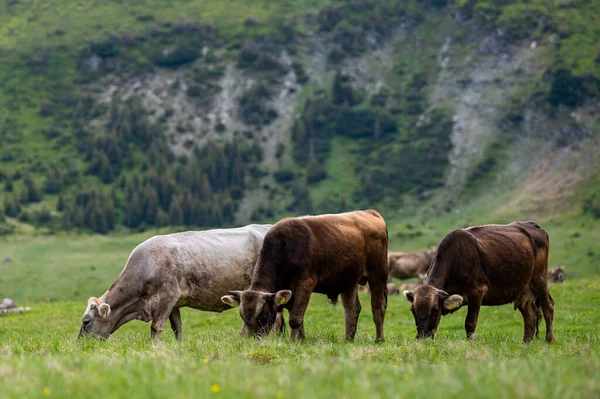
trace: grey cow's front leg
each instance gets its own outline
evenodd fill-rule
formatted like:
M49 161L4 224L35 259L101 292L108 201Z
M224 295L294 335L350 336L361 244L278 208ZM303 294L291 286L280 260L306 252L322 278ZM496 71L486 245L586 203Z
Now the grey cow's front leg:
M177 340L181 341L182 339L182 323L181 319L180 310L179 308L174 308L171 313L169 317L170 324L173 331Z

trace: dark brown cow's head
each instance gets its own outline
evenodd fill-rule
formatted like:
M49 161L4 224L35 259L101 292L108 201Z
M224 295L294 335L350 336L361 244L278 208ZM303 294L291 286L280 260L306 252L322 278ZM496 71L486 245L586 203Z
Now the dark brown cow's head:
M411 291L406 290L402 293L408 301L411 302L411 311L414 317L417 329L417 339L428 338L433 338L437 330L440 321L441 315L458 308L462 305L463 299L460 295L451 295L430 285L420 285Z
M221 300L225 303L233 307L240 306L240 315L243 321L246 331L256 337L265 336L270 332L276 320L277 313L282 305L288 302L292 295L292 292L288 290L282 290L275 293L268 293L260 291L248 290L243 291L228 291L228 295L222 297Z

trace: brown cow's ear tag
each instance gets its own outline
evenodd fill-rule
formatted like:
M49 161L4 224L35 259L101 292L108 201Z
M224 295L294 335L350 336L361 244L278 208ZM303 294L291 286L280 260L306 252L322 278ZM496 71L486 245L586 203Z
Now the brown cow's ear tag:
M281 305L285 303L286 302L286 298L282 296L283 297L279 297L278 300L278 305Z

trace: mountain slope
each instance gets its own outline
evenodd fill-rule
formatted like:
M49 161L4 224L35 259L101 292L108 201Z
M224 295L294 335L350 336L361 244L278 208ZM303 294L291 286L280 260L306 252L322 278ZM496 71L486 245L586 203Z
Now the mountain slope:
M417 213L427 218L485 203L502 214L546 217L567 212L595 212L599 207L598 173L600 62L600 11L594 2L545 1L513 2L460 1L399 2L390 0L341 2L153 1L141 3L59 1L50 9L37 1L7 1L0 9L0 68L2 72L0 98L1 177L4 184L4 231L35 225L55 230L77 228L106 232L123 225L135 229L168 225L219 226L274 219L286 214L330 212L359 207L377 207L392 217Z

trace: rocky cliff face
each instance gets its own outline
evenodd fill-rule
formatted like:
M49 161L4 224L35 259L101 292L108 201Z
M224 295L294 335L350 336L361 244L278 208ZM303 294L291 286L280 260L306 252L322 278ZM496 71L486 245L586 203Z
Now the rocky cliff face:
M502 30L472 26L466 29L459 18L440 17L440 26L426 42L414 38L426 29L409 22L401 22L382 38L364 33L368 49L360 55L347 57L339 62L332 62L328 51L334 42L317 31L308 31L299 48L287 49L283 46L273 57L274 68L283 68L278 77L266 83L262 72L241 68L239 60L231 60L214 50L203 49L203 56L189 66L175 70L161 69L143 76L122 80L109 76L101 80L97 101L108 106L117 96L121 102L135 95L141 99L153 122L163 121L170 148L176 155L187 155L194 147L202 147L209 142L230 142L234 140L257 142L262 150L261 168L266 172L258 184L246 191L238 209L237 223L249 222L255 210L269 202L285 201L285 187L280 189L272 174L283 167L294 169L292 130L295 120L302 116L304 98L318 90L330 92L334 74L344 74L355 92L368 99L385 89L399 96L405 88L393 70L409 56L431 55L422 68L430 71L424 84L425 107L408 120L407 130L415 129L427 119L431 109L444 106L452 110L451 148L448 152L444 184L427 194L434 206L450 209L485 193L497 196L507 192L518 192L506 206L513 211L541 211L544 206L552 212L568 206L569 198L580 190L579 184L594 173L599 153L598 139L599 103L594 98L575 108L560 107L550 110L524 89L545 72L544 58L553 40L551 35L542 39L507 41ZM262 86L268 93L263 105L272 115L266 123L255 124L244 118L244 95ZM213 89L208 91L205 86L194 96L194 74L199 72L212 76L207 81ZM361 181L360 168L344 171ZM308 83L298 81L297 70L308 76ZM390 141L376 144L384 154L386 145L396 145ZM410 73L419 73L418 64ZM248 101L264 101L257 96ZM302 170L295 176L301 179Z

